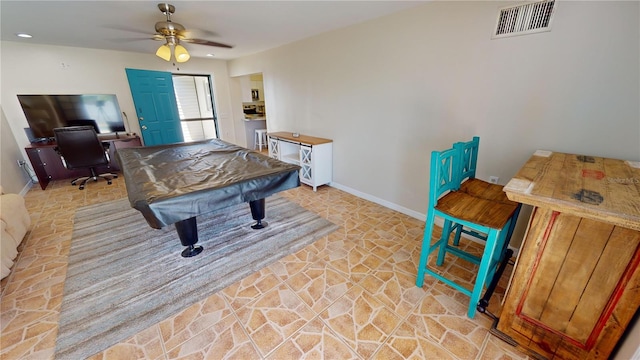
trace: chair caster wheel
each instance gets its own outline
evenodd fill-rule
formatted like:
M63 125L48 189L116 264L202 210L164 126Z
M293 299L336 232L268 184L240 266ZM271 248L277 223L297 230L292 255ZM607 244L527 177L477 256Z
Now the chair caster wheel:
M83 190L84 188L84 186L80 186L79 189L79 190Z
M110 181L108 181L107 184L110 185L113 183Z

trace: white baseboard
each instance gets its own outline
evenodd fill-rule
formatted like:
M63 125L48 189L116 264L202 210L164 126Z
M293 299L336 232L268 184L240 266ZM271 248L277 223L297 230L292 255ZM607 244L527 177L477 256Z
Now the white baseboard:
M391 202L379 198L374 196L354 189L332 181L329 185L330 186L348 193L361 198L399 212L419 220L426 221L426 215ZM480 244L484 244L484 242L477 238L463 233L462 236L466 239ZM441 218L435 218L435 224L442 227L444 222ZM514 253L516 258L520 249L509 246L509 247Z
M23 198L26 194L31 188L34 185L32 181L31 181L27 183L19 193L19 195L23 196Z
M346 192L353 195L370 201L388 208L399 212L419 220L426 220L426 215L390 202L348 187L335 182L330 182L330 186Z

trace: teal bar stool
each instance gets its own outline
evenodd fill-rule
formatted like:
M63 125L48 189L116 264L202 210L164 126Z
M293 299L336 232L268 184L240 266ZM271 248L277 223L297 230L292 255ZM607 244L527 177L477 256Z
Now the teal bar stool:
M459 190L463 173L463 155L460 146L443 151L433 151L431 155L430 184L429 202L416 283L417 287L422 287L425 275L429 275L439 280L470 297L467 315L472 319L475 315L477 305L483 290L492 280L502 257L511 223L515 221L514 215L518 208L518 204L514 202L505 203L481 198ZM436 255L436 266L443 266L446 252L478 265L478 272L472 290L456 282L456 279L445 273L441 275L427 266L430 254ZM449 243L451 235L457 224L477 233L486 234L484 251L480 257L463 251L459 247ZM444 223L441 238L431 245L431 236L433 232L436 217L443 219Z
M479 137L475 136L469 142L458 142L453 145L458 150L460 155L460 186L458 190L480 198L503 203L510 204L515 203L508 199L502 185L487 182L476 178L477 161L479 150ZM453 243L458 247L460 238L463 233L486 241L486 235L466 228L460 224L456 224L451 228L455 235ZM510 224L505 245L505 251L514 230L520 210L520 204L517 203L518 206L513 216L514 220Z

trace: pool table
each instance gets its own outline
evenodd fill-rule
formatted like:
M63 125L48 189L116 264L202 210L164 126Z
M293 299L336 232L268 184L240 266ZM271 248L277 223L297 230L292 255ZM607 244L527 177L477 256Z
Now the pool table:
M265 198L273 194L299 186L299 166L281 161L218 139L155 146L118 149L116 156L122 170L131 206L141 212L149 225L153 228L159 229L174 223L182 245L187 247L182 253L182 257L191 257L199 254L204 248L196 244L198 240L196 216L204 215L217 211L221 211L230 206L248 202L255 223L251 228L260 229L268 225L263 220L265 216Z

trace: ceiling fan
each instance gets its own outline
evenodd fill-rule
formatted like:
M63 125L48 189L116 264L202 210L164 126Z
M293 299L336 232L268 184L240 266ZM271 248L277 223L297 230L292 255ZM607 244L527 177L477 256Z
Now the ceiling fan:
M227 48L232 48L232 46L226 44L200 39L190 37L190 33L186 30L184 26L171 20L171 16L175 11L175 7L167 3L161 3L157 5L159 9L166 17L166 21L160 21L155 24L156 34L152 35L154 40L165 41L165 43L159 47L156 53L157 56L169 62L172 54L171 47L174 47L174 55L177 62L185 62L190 59L190 55L186 49L179 43L182 42L211 46Z

